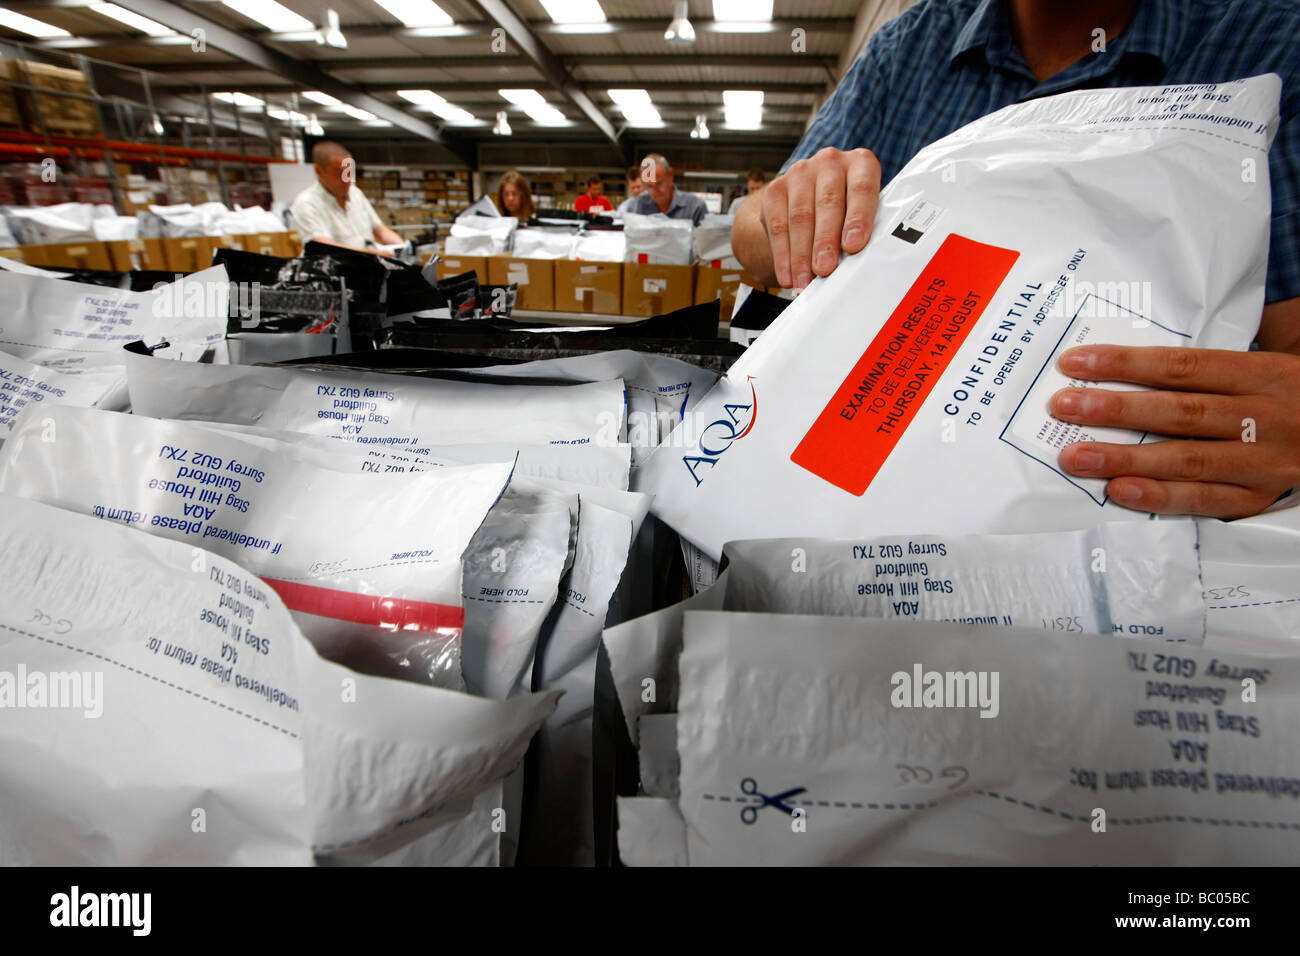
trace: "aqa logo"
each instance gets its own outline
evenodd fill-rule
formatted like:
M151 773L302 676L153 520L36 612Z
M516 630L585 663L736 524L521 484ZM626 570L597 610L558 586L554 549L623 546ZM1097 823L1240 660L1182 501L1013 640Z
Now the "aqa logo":
M706 425L701 431L697 448L698 455L683 456L683 462L698 487L703 479L699 470L705 463L711 468L716 466L721 455L731 447L733 443L747 436L753 428L757 419L757 398L752 376L748 376L751 393L751 402L747 404L723 404L724 416Z

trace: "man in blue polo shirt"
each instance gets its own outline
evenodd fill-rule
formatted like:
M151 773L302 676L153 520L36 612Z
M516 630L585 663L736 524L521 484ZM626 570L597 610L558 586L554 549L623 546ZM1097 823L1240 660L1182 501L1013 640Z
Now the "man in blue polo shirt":
M653 153L646 156L641 167L645 188L627 210L633 213L645 215L662 214L675 219L688 219L698 226L707 214L707 207L698 196L678 190L675 185L673 169L662 155Z
M1288 0L923 0L879 30L821 110L780 176L765 188L762 202L742 205L733 230L733 247L746 269L762 280L798 289L834 270L841 252L860 252L869 236L881 189L919 149L983 115L1024 100L1085 88L1221 82L1272 72L1283 78L1281 122L1270 153L1272 219L1265 306L1254 352L1097 346L1066 351L1062 370L1079 379L1141 383L1156 391L1062 390L1053 397L1052 413L1066 421L1196 437L1143 444L1075 443L1062 451L1062 466L1076 475L1111 478L1107 491L1117 502L1141 511L1233 518L1257 513L1300 482L1300 83L1300 4ZM1256 442L1240 441L1243 419L1255 421Z

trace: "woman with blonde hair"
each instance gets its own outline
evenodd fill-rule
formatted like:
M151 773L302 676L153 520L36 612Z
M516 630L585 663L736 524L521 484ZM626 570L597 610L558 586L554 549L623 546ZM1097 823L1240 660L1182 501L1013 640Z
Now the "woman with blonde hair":
M497 207L503 216L513 216L524 223L535 214L535 206L528 181L518 171L510 170L502 175L495 199Z

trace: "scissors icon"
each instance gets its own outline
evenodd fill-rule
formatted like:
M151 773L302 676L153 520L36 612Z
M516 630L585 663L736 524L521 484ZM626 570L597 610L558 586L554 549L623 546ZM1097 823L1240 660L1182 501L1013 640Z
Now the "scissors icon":
M783 811L788 815L793 815L795 808L785 803L786 799L798 794L806 792L806 788L800 787L788 790L782 793L770 796L759 792L754 778L747 777L742 780L741 791L747 795L761 798L762 803L743 807L740 815L744 824L751 825L756 823L759 810L768 806L773 806Z

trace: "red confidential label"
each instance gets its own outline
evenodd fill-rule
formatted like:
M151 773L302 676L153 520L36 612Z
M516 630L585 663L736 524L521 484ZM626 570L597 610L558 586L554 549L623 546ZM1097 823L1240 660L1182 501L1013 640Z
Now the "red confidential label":
M980 243L952 233L947 237L791 455L794 463L855 496L864 493L957 353L1018 258L1019 252Z
M459 631L464 628L464 608L455 606L362 594L269 578L262 579L278 593L288 609L344 621L402 631Z

